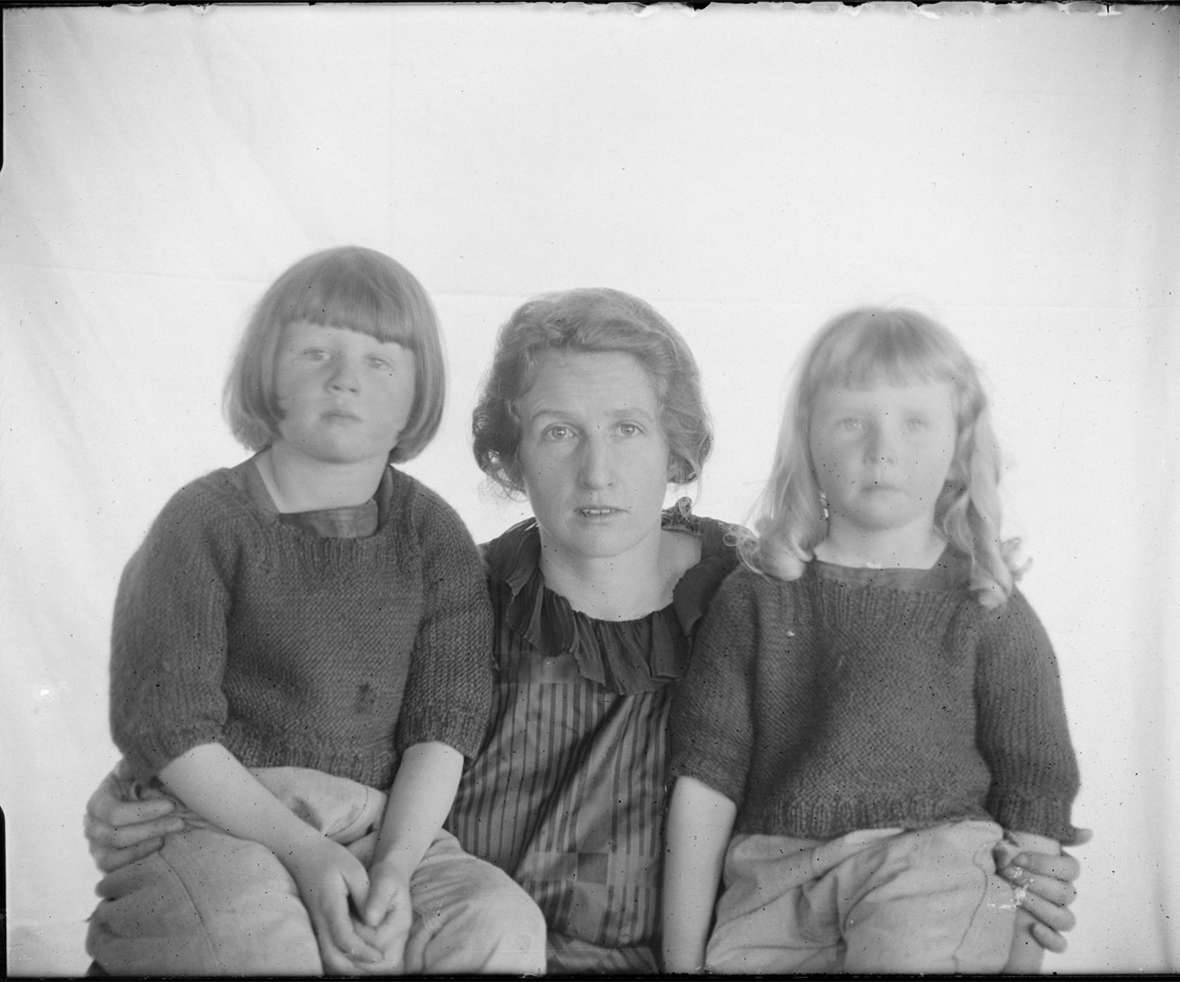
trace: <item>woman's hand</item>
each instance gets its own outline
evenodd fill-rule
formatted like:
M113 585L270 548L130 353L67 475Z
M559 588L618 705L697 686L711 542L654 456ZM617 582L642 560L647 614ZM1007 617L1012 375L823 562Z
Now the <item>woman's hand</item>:
M1034 938L1045 950L1060 954L1067 949L1067 941L1062 933L1073 929L1077 920L1070 907L1078 895L1073 883L1080 875L1080 865L1074 857L1064 852L1058 855L1027 851L1020 851L999 868L999 873L1017 888L1019 906L1036 920L1030 929ZM1087 843L1093 837L1090 830L1080 829L1077 845Z
M137 798L129 765L121 760L114 770L107 775L89 798L84 817L84 831L92 858L102 872L109 873L149 855L162 847L165 835L183 830L184 821L176 814L176 802L157 789L143 789Z

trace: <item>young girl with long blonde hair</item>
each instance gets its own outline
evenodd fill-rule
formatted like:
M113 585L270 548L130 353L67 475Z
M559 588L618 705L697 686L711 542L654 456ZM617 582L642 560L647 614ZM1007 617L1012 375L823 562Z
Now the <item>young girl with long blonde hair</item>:
M1020 891L996 874L995 857L1009 847L1054 853L1078 839L1069 815L1079 783L1052 646L1037 616L1015 584L1014 545L1002 539L998 452L978 371L951 332L914 310L868 307L845 312L823 327L806 350L781 429L775 465L752 530L738 543L744 563L718 591L673 707L670 738L676 783L670 808L663 916L665 970L736 972L987 972L1037 969L1041 952L1029 936Z

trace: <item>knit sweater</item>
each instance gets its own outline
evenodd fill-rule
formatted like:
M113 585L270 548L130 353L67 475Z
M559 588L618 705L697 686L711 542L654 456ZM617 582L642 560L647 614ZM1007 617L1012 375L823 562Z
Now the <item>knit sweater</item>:
M480 555L462 521L442 499L411 477L389 468L376 495L381 522L374 534L358 538L325 537L293 524L249 494L246 470L252 462L215 471L187 485L170 500L127 565L120 584L113 618L110 719L114 740L140 778L147 779L193 746L219 741L247 767L301 765L383 788L390 785L401 751L417 742L442 741L470 757L478 750L491 700L491 613Z
M720 588L696 643L692 663L675 696L670 726L673 774L693 776L739 804L735 831L827 839L861 828L920 828L952 820L989 817L1005 827L1074 842L1069 810L1078 788L1078 771L1067 728L1056 660L1042 625L1019 590L1001 608L985 609L967 591L968 560L948 549L933 570L859 570L813 561L800 579L784 582L739 567Z

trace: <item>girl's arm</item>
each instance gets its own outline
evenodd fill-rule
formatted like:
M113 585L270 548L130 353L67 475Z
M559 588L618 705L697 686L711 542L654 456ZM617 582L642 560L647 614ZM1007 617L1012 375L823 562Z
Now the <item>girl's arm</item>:
M314 927L325 965L330 971L350 965L350 960L377 961L382 952L358 937L349 918L349 897L359 909L368 891L368 876L361 862L344 847L332 841L291 812L220 743L206 743L192 748L163 767L158 775L168 788L203 819L235 836L263 844L281 861L295 880Z
M456 793L463 765L463 755L447 744L435 741L416 744L408 748L402 756L390 793L378 840L369 869L370 884L368 896L363 905L363 916L366 923L375 927L391 912L403 911L408 926L410 880L450 810Z
M1067 949L1068 943L1062 932L1071 931L1076 925L1076 918L1069 908L1078 895L1073 883L1080 875L1081 867L1076 858L1064 851L1057 855L1022 850L1014 856L1008 849L1005 854L997 856L998 872L1016 887L1025 887L1028 891L1023 900L1023 908L1035 919L1031 927L1031 934L1045 950L1060 954ZM1079 828L1074 845L1084 844L1092 838L1092 831Z
M736 805L728 797L692 777L679 776L674 787L669 811L662 902L662 938L663 970L667 973L701 972L705 970L705 954L726 851L736 814Z
M993 774L987 809L1007 829L1037 829L1039 834L1020 832L1019 849L998 849L998 871L1022 891L1022 937L1033 939L1041 949L1064 951L1065 942L1058 932L1072 928L1075 920L1067 905L1076 897L1070 881L1078 875L1077 860L1061 854L1060 842L1082 843L1090 836L1070 823L1070 807L1079 787L1077 765L1068 730L1057 661L1045 629L1023 593L1016 589L1006 603L992 612L979 649L976 699L979 710L978 745ZM1015 852L1020 851L1025 870L1012 867ZM1040 874L1030 880L1026 869Z

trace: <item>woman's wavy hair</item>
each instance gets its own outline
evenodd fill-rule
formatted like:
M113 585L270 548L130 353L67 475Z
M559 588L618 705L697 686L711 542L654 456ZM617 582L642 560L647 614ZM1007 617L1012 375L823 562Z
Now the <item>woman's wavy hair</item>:
M744 563L755 570L789 580L798 578L828 532L810 448L812 413L820 391L829 386L856 388L883 382L891 385L948 381L954 392L957 440L947 479L934 507L936 529L971 560L970 588L984 607L1000 606L1011 594L1018 571L1015 565L1016 542L1001 539L1000 454L990 421L988 402L976 367L954 335L925 315L910 309L866 306L840 313L821 328L801 357L783 415L771 476L754 510L751 530L739 530L737 545Z
M260 298L243 333L224 388L222 409L236 438L251 450L262 450L278 439L282 414L274 391L276 359L284 327L297 321L355 330L385 342L395 342L413 352L415 360L415 399L408 419L389 458L394 463L410 460L425 448L437 431L445 402L445 366L436 314L424 287L405 267L387 255L358 245L326 249L302 258L282 273Z
M660 411L660 422L669 447L669 482L684 485L696 479L712 447L712 429L703 401L697 364L684 338L647 303L622 291L606 288L581 288L541 295L522 304L499 330L492 366L486 376L472 420L474 458L482 471L510 495L524 492L518 457L521 425L514 406L533 383L538 357L549 351L628 353L637 359L653 382Z

